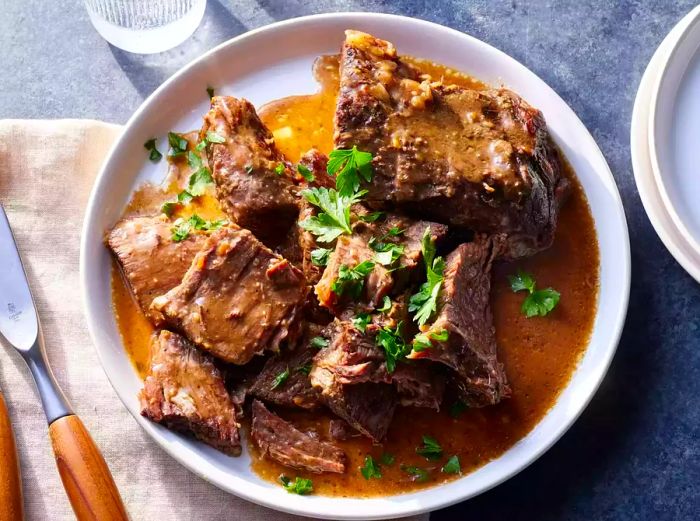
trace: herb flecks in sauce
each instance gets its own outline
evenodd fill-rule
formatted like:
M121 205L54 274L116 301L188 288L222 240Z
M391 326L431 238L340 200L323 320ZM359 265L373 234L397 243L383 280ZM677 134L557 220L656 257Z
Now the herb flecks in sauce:
M531 274L519 271L516 275L509 277L512 292L527 291L528 295L523 302L521 308L521 312L528 318L536 316L544 317L556 307L560 299L560 293L550 287L541 290L537 290L535 281Z

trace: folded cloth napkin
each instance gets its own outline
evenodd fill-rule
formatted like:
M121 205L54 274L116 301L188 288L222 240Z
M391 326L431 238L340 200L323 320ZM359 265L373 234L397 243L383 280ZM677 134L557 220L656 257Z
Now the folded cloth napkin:
M5 206L25 263L44 328L48 355L54 373L73 406L88 428L106 459L132 519L137 520L289 520L301 518L272 511L227 494L192 474L165 453L141 430L114 393L101 367L88 335L82 309L79 285L79 242L84 210L94 178L112 143L122 127L95 121L77 120L46 121L0 120L0 201ZM45 418L28 371L15 351L4 346L0 350L0 385L7 401L16 436L22 472L27 520L70 520L74 517L57 472L48 438Z

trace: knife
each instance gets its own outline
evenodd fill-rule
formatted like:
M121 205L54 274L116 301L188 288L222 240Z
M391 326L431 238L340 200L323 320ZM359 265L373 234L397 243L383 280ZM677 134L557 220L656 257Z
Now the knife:
M46 359L41 327L24 268L4 208L0 204L0 333L21 355L29 367L35 382L49 426L49 433L59 473L71 504L78 520L128 520L125 508L105 460L81 421L74 413L56 382Z

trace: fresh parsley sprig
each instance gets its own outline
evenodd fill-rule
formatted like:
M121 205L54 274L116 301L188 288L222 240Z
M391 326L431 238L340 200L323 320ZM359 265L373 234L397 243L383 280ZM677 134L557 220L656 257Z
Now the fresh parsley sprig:
M452 455L447 461L441 470L443 473L454 474L461 474L461 468L459 459L457 455Z
M425 324L437 310L437 302L444 278L443 274L445 266L444 258L440 257L436 257L436 248L428 227L425 232L421 241L423 258L426 268L426 282L422 284L418 292L410 297L409 302L409 312L415 312L414 319L421 326Z
M271 390L274 390L281 386L286 382L290 375L288 366L285 370L277 374L274 379L270 387Z
M168 140L170 148L168 155L170 157L176 157L184 155L187 152L188 142L186 139L179 134L172 132L168 132Z
M288 477L284 475L280 475L279 479L282 484L287 491L287 492L296 494L301 495L307 495L313 492L313 487L312 480L298 477L298 475L293 481Z
M310 203L321 210L318 215L309 217L300 222L299 226L317 236L317 241L326 243L333 242L339 235L352 233L350 218L350 207L360 199L365 192L359 192L348 197L341 195L334 189L320 188L309 188L301 191L301 195Z
M333 251L331 249L323 248L317 248L311 251L311 261L313 265L318 266L326 266L328 263L330 255Z
M356 146L351 149L337 149L332 151L329 155L329 160L327 166L327 174L336 176L336 188L340 194L347 197L351 196L359 190L361 179L369 183L372 179L373 172L371 163L373 158L371 153L358 150Z
M331 285L331 291L339 296L348 295L355 299L359 298L363 288L365 279L374 268L374 262L368 260L362 262L351 268L344 264L339 267L338 275Z
M412 345L413 351L420 352L433 347L431 340L435 340L441 342L448 340L449 336L449 332L445 329L438 331L430 331L427 333L420 333L415 336Z
M422 438L423 445L416 448L416 453L422 456L428 460L436 460L441 458L443 453L443 449L435 438L428 435L423 435Z
M367 455L364 461L364 465L360 469L362 476L367 480L374 478L375 479L379 479L382 477L380 465L376 463L371 455Z
M428 480L429 476L428 471L419 467L413 466L401 465L401 469L408 474L411 475L413 480L419 482L424 482Z
M550 287L542 290L537 290L535 281L531 274L520 271L515 276L509 276L512 292L527 291L528 294L521 306L521 312L528 318L536 316L544 317L556 307L560 299L560 293Z
M354 317L352 319L352 323L355 328L360 332L365 333L366 329L369 324L371 320L371 315L367 313L359 313Z
M226 224L227 220L220 220L208 221L203 219L196 214L193 214L186 220L182 218L178 218L173 224L171 229L172 233L172 240L175 242L180 242L186 239L193 229L200 230L215 230Z
M384 350L387 372L392 374L395 370L397 362L403 359L407 356L411 349L410 345L405 344L401 331L403 322L400 321L395 328L385 327L379 330L375 338L376 345Z
M159 162L162 157L162 153L158 150L156 145L157 141L156 138L152 138L144 143L144 147L149 153L149 159L153 162Z

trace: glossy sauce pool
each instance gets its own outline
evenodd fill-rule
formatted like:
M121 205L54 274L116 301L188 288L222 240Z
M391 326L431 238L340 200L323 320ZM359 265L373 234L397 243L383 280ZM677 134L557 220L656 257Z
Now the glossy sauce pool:
M264 479L277 482L280 475L307 477L313 479L314 493L339 496L368 496L396 494L430 486L456 478L440 471L448 456L458 455L463 475L499 456L525 435L543 418L569 380L589 340L597 305L599 264L597 241L592 217L583 190L568 165L565 173L572 180L573 192L562 210L554 244L549 250L522 261L497 264L493 272L492 303L500 359L505 366L512 390L512 397L495 406L463 411L456 419L450 414L451 396L446 396L442 411L406 408L398 408L385 443L379 446L359 437L338 443L348 456L348 471L342 475L315 475L289 469L260 456L252 445L253 469ZM291 162L314 146L326 154L332 150L333 118L337 88L337 62L332 56L317 60L314 73L322 87L316 95L290 97L270 103L260 109L260 116L273 133L277 145ZM142 377L148 365L149 343L153 328L139 310L115 266L112 279L114 308L125 347L137 371ZM561 293L559 305L546 317L525 318L519 310L525 294L511 292L507 278L519 269L532 273L539 288L553 287ZM179 191L178 180L183 179L182 165L172 165L167 188L146 187L137 192L126 213L154 213L164 199ZM419 60L411 61L432 77L474 88L485 88L482 83L441 66ZM285 418L294 422L304 430L313 430L326 438L328 418L320 414L280 411ZM358 472L368 454L379 460L384 452L393 455L395 463L381 466L382 479L367 480ZM428 461L415 453L423 434L435 437L442 446L444 456L438 461ZM204 196L189 210L207 218L215 218L220 212L214 197ZM428 471L427 481L416 481L404 470L403 466L416 466Z

